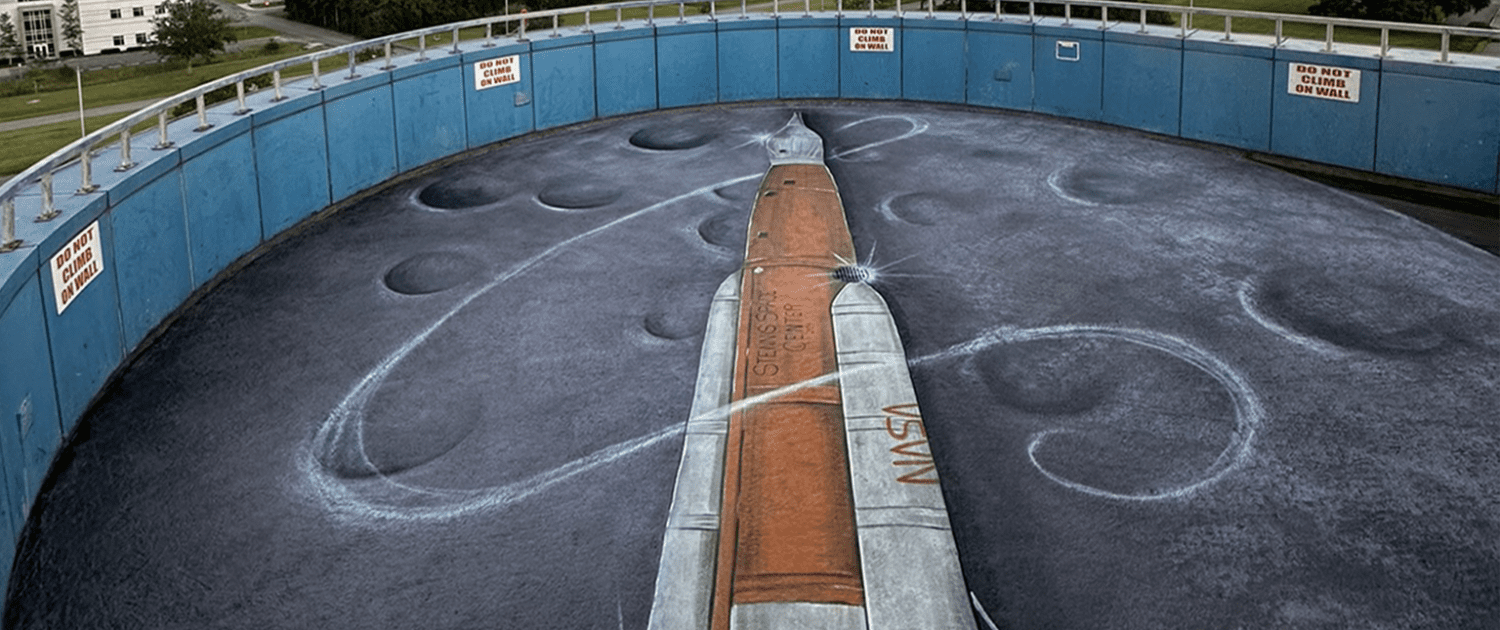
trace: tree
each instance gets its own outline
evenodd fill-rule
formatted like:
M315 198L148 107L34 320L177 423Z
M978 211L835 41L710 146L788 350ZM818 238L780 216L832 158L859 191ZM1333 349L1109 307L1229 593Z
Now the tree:
M0 60L9 61L21 55L20 45L15 28L8 11L0 13Z
M218 6L210 0L170 0L162 5L166 12L161 16L153 19L153 42L151 48L159 56L165 59L181 59L187 63L189 73L195 60L211 61L216 52L222 52L227 44L238 40L230 29L231 18L221 14Z
M76 54L80 54L83 47L83 31L80 20L78 0L66 0L60 8L60 26L65 46Z
M1491 0L1323 0L1309 7L1308 12L1313 15L1412 23L1440 21L1445 15L1456 15L1483 8L1489 4Z

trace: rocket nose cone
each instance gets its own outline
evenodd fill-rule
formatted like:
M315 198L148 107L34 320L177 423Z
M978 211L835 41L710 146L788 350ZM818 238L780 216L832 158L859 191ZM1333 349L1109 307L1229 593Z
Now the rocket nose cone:
M803 124L800 113L796 113L783 127L766 141L766 147L770 155L771 164L806 163L822 164L823 160L823 141L821 137Z

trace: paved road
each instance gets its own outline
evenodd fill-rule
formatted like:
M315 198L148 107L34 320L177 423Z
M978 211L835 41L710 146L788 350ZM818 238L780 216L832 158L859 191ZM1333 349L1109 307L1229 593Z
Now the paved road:
M815 104L799 108L824 139L857 249L897 320L943 482L967 587L998 628L1314 628L1493 629L1500 620L1500 495L1500 391L1500 259L1367 201L1228 154L1043 116L899 103ZM12 579L8 627L438 628L642 628L646 619L710 295L742 261L750 201L767 166L760 140L786 122L791 105L762 105L665 112L610 120L529 137L398 183L299 232L226 280L179 319L112 384L88 415L33 513Z

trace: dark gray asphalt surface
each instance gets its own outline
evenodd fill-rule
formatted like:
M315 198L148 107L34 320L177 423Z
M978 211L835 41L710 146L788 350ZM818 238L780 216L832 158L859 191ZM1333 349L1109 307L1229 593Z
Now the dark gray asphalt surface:
M6 627L643 628L710 296L738 265L752 193L767 161L759 142L798 109L826 139L857 247L899 322L942 476L968 586L998 628L1500 628L1500 259L1356 197L1220 153L1045 117L891 103L810 103L669 112L593 124L526 139L399 183L319 222L255 260L190 309L119 379L86 418L34 511L12 580Z

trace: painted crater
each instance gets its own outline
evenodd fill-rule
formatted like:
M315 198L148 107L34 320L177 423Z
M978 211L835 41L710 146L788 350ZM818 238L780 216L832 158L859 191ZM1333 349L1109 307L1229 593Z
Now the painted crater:
M423 188L417 196L421 203L432 208L446 210L465 210L493 204L504 198L507 192L494 178L478 175L465 175L453 179L439 180Z
M392 267L383 277L384 284L391 290L406 295L422 295L440 292L457 286L473 278L481 266L478 260L466 255L452 252L425 252L411 256Z
M611 184L595 181L585 177L576 177L555 180L544 188L538 195L538 200L549 207L567 210L586 210L600 208L611 204L620 199L624 192L622 188Z

